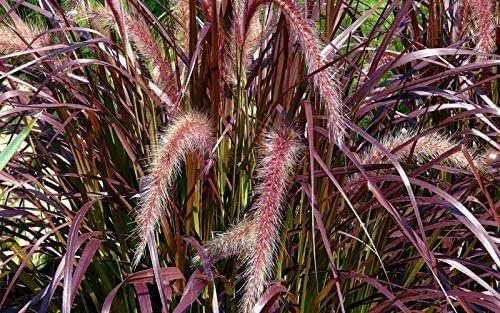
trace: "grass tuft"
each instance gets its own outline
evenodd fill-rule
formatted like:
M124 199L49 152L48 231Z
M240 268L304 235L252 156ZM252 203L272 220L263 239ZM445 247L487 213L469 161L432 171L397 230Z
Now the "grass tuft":
M498 312L498 283L500 259L497 234L500 223L498 181L500 77L499 32L495 27L498 5L490 0L331 1L263 0L228 1L70 0L0 1L0 312L279 312L493 312Z

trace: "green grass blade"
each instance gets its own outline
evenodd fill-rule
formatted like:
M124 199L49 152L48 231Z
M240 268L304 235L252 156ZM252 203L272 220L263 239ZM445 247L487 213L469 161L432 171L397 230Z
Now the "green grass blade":
M27 126L17 135L15 137L7 146L4 150L0 152L0 171L2 171L7 164L18 150L29 134L34 126L38 118L34 118L33 120L29 122Z

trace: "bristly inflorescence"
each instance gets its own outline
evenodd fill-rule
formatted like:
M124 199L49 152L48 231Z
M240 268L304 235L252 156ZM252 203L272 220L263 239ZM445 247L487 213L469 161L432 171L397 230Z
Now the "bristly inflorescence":
M423 135L416 139L416 132L412 131L401 131L396 134L389 134L381 139L380 143L395 156L398 161L403 161L410 158L418 164L422 164L428 161L436 158L444 154L457 146L457 143L452 140L447 136L435 132ZM475 155L473 152L473 164L482 176L489 177L493 175L490 164L494 163L498 157L498 153L493 152L482 155ZM360 155L361 163L366 164L372 164L389 163L384 153L375 147L371 147ZM442 164L446 164L452 167L468 170L471 170L471 165L462 151L458 151L443 159ZM362 177L358 172L347 179L347 190L353 190L354 186L361 181Z
M20 52L29 48L38 48L48 46L50 42L49 36L40 29L36 27L23 24L19 24L14 26L0 25L0 54L7 54L16 52Z
M242 31L243 35L247 31L253 16L258 6L267 3L273 3L278 7L288 20L294 34L298 40L302 48L305 57L306 63L313 77L313 82L321 97L326 107L329 130L333 140L338 143L342 143L346 132L346 125L342 111L342 97L341 90L337 81L336 74L331 67L327 67L321 56L321 50L324 45L315 30L308 21L303 13L292 0L253 0L247 6L247 12L243 24L247 29Z
M172 66L167 59L162 53L162 47L154 38L145 22L129 14L123 13L123 24L127 34L126 39L135 47L137 51L151 66L151 74L154 84L150 85L153 90L162 100L166 105L166 116L170 119L181 113L178 101L179 93L179 89L177 86L177 81L172 70ZM98 20L105 27L115 27L119 30L117 21L111 8L109 8L97 5L95 8L87 10L81 9L85 12L87 16L91 16Z
M244 78L245 71L249 71L252 59L252 55L258 48L264 39L270 37L271 33L276 29L272 21L267 21L265 27L259 19L259 15L256 11L255 17L250 20L244 28L244 24L245 18L248 13L248 1L233 1L233 7L231 23L229 50L226 57L233 63L229 70L234 72L232 73L227 73L228 81L236 83L238 71L237 65L241 65L243 70L241 74Z
M412 152L412 157L417 163L421 164L426 161L439 157L457 145L457 143L453 142L449 137L435 132L424 135L413 141L412 139L416 137L414 132L409 131L405 132L401 132L397 135L391 135L384 137L380 143L390 151L399 148L394 153L397 159L402 160L409 157ZM445 163L457 168L467 169L470 165L463 153L457 152L444 159ZM378 163L384 158L384 154L375 148L371 148L366 153L361 156L364 163L369 163L373 164ZM485 171L484 156L476 156L476 162L475 166L481 171Z
M274 258L279 238L279 229L281 225L282 208L293 169L297 162L301 147L296 135L293 131L285 129L266 133L262 149L262 158L259 163L256 175L259 183L256 189L256 198L253 206L252 215L206 244L205 247L209 255L221 255L227 257L237 255L245 262L245 269L243 274L244 290L241 302L241 308L243 312L252 312L254 306L264 290L265 284L271 273L274 266Z
M411 158L418 164L422 164L427 161L437 158L458 145L447 136L435 132L423 135L417 138L415 131L402 131L397 134L391 134L384 137L379 142L400 161L407 159L411 153ZM383 163L386 158L384 153L374 147L371 147L359 156L363 164L374 164ZM471 165L464 154L460 150L445 158L442 163L446 164L453 167L463 169L470 169ZM493 162L491 155L475 155L473 161L475 166L481 174L488 175L489 163ZM361 178L360 174L355 174L349 180L350 183L358 182Z
M479 30L478 33L478 47L480 51L485 52L491 52L494 42L493 32L495 28L495 19L494 15L495 9L492 5L491 0L465 0L464 5L469 7L473 13L473 17L476 17Z
M177 102L178 94L177 82L173 73L172 72L172 68L168 61L163 57L160 47L151 34L146 24L138 19L130 16L125 16L125 26L129 34L129 38L135 43L135 46L139 52L144 58L150 62L153 67L152 75L155 82L158 86L166 95L167 109L166 113L169 118L174 117L179 111Z
M215 256L230 257L238 255L244 259L247 257L247 252L251 251L255 244L255 221L251 218L246 218L223 233L218 235L212 240L205 244L205 248L209 256Z
M186 154L195 150L202 152L206 152L211 148L213 141L212 127L207 117L197 113L186 113L175 118L168 127L165 132L161 137L158 144L152 151L152 158L148 174L145 178L143 190L141 192L137 218L138 228L137 226L136 233L140 239L140 243L136 251L134 259L134 266L138 263L143 253L147 243L147 238L154 230L158 222L160 217L168 206L174 180L179 171L180 165Z
M254 247L248 254L244 274L245 285L243 297L241 303L244 312L252 312L254 305L264 290L265 284L274 266L274 255L278 244L282 215L281 211L292 171L298 160L300 145L297 139L297 135L289 130L284 129L274 132L268 133L263 143L263 157L257 170L257 177L260 181L257 187L256 192L254 219Z

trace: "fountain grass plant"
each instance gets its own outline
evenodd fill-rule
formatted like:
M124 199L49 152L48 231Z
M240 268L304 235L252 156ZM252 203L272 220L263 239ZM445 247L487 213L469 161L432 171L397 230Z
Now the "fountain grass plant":
M498 4L487 0L454 1L430 0L389 1L185 0L170 2L131 0L46 0L38 3L1 0L0 17L0 312L383 312L496 312L499 304L499 209L498 171L500 98Z

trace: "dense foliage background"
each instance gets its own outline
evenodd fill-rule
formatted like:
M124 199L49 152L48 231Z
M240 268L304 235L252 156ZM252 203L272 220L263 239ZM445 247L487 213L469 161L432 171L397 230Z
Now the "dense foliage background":
M157 253L169 310L197 312L237 312L243 281L238 279L243 270L237 257L206 261L200 269L191 261L201 250L201 245L248 215L259 179L254 176L261 154L262 134L285 126L297 132L304 147L287 193L274 268L259 308L266 312L363 312L416 311L495 312L500 306L498 236L500 200L498 186L500 52L499 3L492 0L315 1L279 0L271 1L189 0L176 2L129 0L17 1L1 0L0 33L0 185L0 312L149 312L162 310L149 254L134 268L130 265L140 238L132 237L141 184L151 158L150 151L163 127L168 127L174 110L202 112L209 116L215 130L216 145L208 156L189 153L175 182L170 209L164 212L156 232ZM325 117L324 96L314 77L324 70L340 88L346 135L343 145L330 135ZM330 58L324 67L311 70L307 55L312 49L299 40L296 16L307 22L322 40L323 55ZM417 145L418 139L436 133L451 145ZM246 25L236 12L248 12L255 3L256 19ZM396 148L405 143L413 149L403 158ZM242 39L235 30L242 24L249 29ZM461 167L447 161L455 157L467 164ZM472 161L485 157L485 169ZM286 7L296 7L295 16L286 13ZM380 156L369 158L371 148Z

